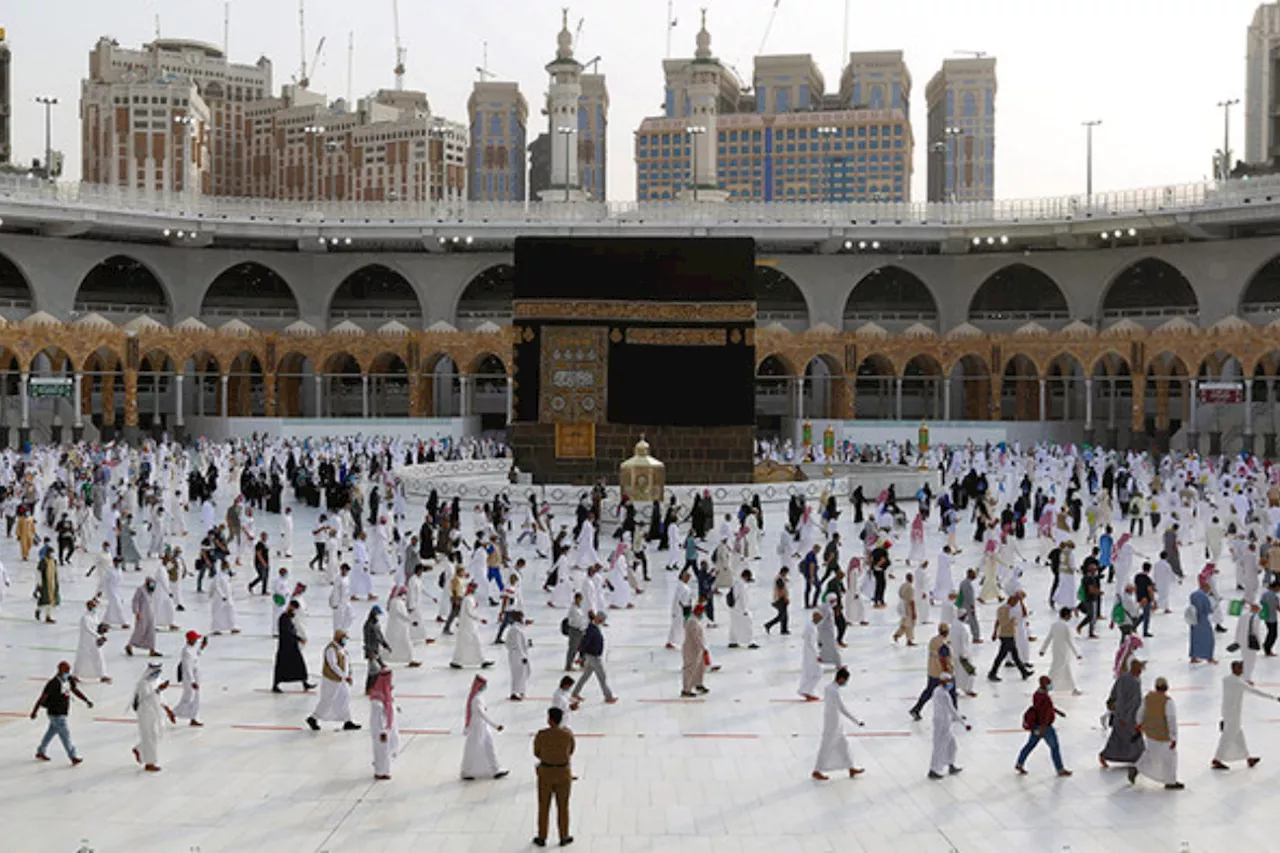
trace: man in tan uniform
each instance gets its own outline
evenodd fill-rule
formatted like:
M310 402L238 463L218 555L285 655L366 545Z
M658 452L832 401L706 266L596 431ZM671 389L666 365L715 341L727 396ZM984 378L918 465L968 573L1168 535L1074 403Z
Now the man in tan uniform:
M992 639L999 641L1000 648L989 672L988 679L993 682L1000 682L998 671L1006 656L1011 656L1025 681L1030 676L1033 670L1021 660L1016 644L1017 618L1016 612L1020 612L1020 608L1015 611L1016 601L1007 600L997 609L996 624Z
M916 598L912 574L907 572L904 583L900 586L898 594L900 601L899 605L900 621L898 628L892 636L895 643L900 636L905 636L908 646L914 646L914 630L917 618L916 611Z
M538 848L546 845L551 802L553 795L556 802L558 827L561 847L573 842L570 832L569 800L572 782L570 763L575 745L573 733L561 724L563 720L563 710L556 706L548 710L548 726L537 733L533 745L533 752L539 763L537 768L538 790L538 833L533 842Z

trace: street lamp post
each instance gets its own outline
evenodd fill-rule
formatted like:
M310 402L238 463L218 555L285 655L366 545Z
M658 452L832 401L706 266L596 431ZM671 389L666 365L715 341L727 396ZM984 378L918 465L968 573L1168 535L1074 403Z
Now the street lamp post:
M1102 120L1090 120L1082 123L1086 130L1087 139L1086 146L1087 150L1086 159L1086 192L1087 204L1091 205L1093 185L1093 129L1102 124Z
M577 133L577 129L570 127L558 127L557 132L562 135L565 141L564 176L563 174L564 188L564 198L565 202L570 202L570 160L571 142L573 135Z
M45 116L45 174L46 180L53 181L51 158L52 154L51 133L51 107L59 103L57 97L37 96L34 101L44 106Z
M191 135L195 120L191 115L174 116L174 122L183 132L182 167L182 190L184 195L189 194L191 189L191 181L189 172L192 158L190 149Z
M316 125L308 125L303 128L306 141L306 151L310 165L309 191L313 193L313 201L318 205L320 200L318 191L319 175L320 171L318 150L315 145L315 138L326 131L324 127Z
M939 163L938 169L939 179L939 184L936 197L936 201L943 201L945 196L945 174L947 143L939 141L932 143L929 147L929 152L937 156Z
M703 126L691 126L686 128L686 133L691 137L690 141L692 160L692 172L691 177L693 200L696 204L698 200L698 138L707 132L707 128Z
M950 189L951 201L955 204L958 200L959 176L958 162L959 158L959 139L965 132L962 128L954 126L946 126L943 134L948 138L951 151L952 180Z
M1221 154L1221 181L1229 180L1231 170L1230 163L1230 113L1231 107L1239 104L1240 100L1236 98L1218 102L1217 106L1224 110L1224 142Z

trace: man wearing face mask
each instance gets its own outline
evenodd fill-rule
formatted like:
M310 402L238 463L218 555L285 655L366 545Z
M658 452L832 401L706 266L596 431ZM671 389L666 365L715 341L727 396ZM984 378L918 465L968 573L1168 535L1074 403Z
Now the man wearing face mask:
M320 731L319 721L343 722L343 730L357 730L361 727L351 719L350 690L353 679L350 659L345 649L347 634L342 630L334 632L333 641L325 648L319 701L314 713L305 721L313 731Z
M133 694L131 709L136 713L139 733L139 744L132 749L135 759L147 772L159 772L158 745L163 732L163 715L168 717L170 723L177 722L171 708L163 703L160 693L169 687L169 683L160 681L161 668L159 663L149 663Z
M1026 775L1025 762L1031 752L1042 739L1048 744L1057 775L1063 777L1071 776L1072 772L1064 767L1061 756L1054 723L1057 717L1066 715L1055 707L1049 693L1053 684L1048 676L1041 676L1039 680L1039 688L1033 695L1033 704L1023 715L1023 729L1029 732L1029 738L1018 756L1015 771L1021 775Z
M151 657L161 657L156 648L156 623L152 601L156 587L156 580L150 576L135 592L132 601L132 609L134 617L134 627L129 641L125 647L126 654L132 657L135 647L148 650Z
M48 719L48 726L35 754L37 760L48 761L47 748L56 735L61 741L68 757L74 766L84 761L78 755L72 742L68 725L71 694L84 702L91 709L94 704L80 691L78 680L71 675L71 665L64 660L58 664L57 673L45 686L31 713L31 719L36 719L39 708L45 707Z

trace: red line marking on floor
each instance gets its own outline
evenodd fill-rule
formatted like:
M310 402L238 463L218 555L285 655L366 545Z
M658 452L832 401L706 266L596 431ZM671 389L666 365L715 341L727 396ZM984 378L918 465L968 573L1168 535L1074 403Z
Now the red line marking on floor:
M639 703L664 704L703 703L705 700L698 698L681 698L677 699L641 699L637 700Z
M1185 686L1183 687L1170 687L1168 692L1196 692L1205 690L1205 687L1195 686Z
M302 726L284 726L268 725L246 724L235 724L230 727L234 729L253 731L303 731Z
M22 712L0 712L0 716L5 717L22 718L30 715Z
M426 735L447 735L451 734L451 730L423 729L402 729L399 731L403 734ZM580 737L582 735L575 735Z
M133 723L137 720L132 719L116 718L94 717L91 719L95 722L100 722L119 723L126 724Z
M987 734L1021 734L1026 731L1023 729L988 729Z
M447 698L441 694L403 694L397 693L394 698L413 699L442 699Z
M770 699L770 703L786 703L807 704L811 704L810 700L799 698L795 699Z
M756 734L742 733L686 733L681 736L686 738L705 739L756 739L760 736Z
M1182 722L1178 724L1181 727L1197 727L1203 725L1198 722Z

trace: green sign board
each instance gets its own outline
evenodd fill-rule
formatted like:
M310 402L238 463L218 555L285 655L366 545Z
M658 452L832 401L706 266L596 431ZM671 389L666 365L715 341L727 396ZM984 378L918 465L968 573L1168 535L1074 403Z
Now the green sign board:
M28 396L32 398L72 398L74 388L73 379L60 377L34 377L29 380L28 387Z

